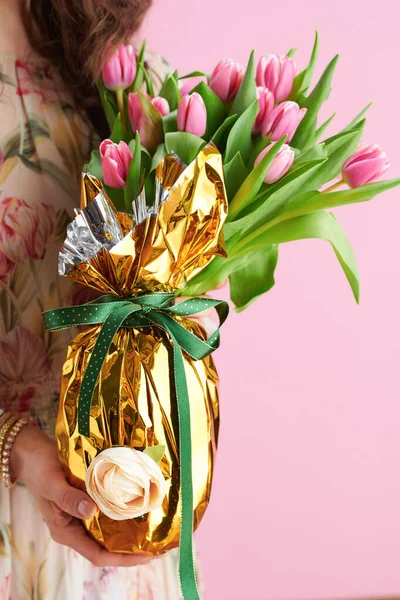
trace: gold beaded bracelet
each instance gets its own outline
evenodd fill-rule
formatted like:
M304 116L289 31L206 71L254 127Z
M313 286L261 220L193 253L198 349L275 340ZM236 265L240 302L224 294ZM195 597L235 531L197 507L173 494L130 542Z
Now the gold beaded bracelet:
M4 450L3 449L6 435L10 427L19 419L19 415L17 415L12 413L8 413L4 415L4 418L1 424L0 431L0 458Z
M0 474L7 489L15 485L17 480L12 481L10 471L10 458L13 445L18 434L24 426L28 424L28 420L18 415L12 415L6 422L0 432L1 465Z
M0 417L0 432L3 426L6 422L12 415L12 414L13 413L9 412L2 411ZM1 448L0 451L1 453Z

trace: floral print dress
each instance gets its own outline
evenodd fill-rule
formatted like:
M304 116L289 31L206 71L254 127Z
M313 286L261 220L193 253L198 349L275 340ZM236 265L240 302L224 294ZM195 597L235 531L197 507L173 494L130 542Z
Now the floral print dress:
M57 306L86 302L85 289L57 275L58 250L65 236L65 230L79 201L81 171L96 141L86 116L74 106L71 96L66 92L58 75L51 66L28 50L23 59L2 50L4 38L0 37L0 407L29 416L49 435L53 436L57 408L61 369L67 345L74 332L47 333L43 331L41 312ZM72 550L53 541L29 491L22 484L8 491L0 483L0 600L131 600L141 599L174 600L180 597L177 570L177 552L173 551L145 566L126 568L97 568Z

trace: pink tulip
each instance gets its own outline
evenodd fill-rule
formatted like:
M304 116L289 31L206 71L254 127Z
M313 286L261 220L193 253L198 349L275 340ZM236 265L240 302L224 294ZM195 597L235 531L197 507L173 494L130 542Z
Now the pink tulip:
M307 110L305 107L301 109L297 103L290 101L286 101L275 107L263 123L262 130L262 136L265 137L270 134L271 136L271 141L277 141L287 134L287 141L290 142L297 128L304 116Z
M170 113L170 109L169 104L167 100L159 96L152 99L150 99L151 104L156 108L161 115L161 116L165 116Z
M200 137L205 134L207 122L207 113L205 104L203 99L196 91L193 94L184 96L181 101L178 108L177 119L178 127L179 131L191 133Z
M286 144L283 145L270 166L264 178L264 181L269 184L274 183L282 178L288 171L292 165L295 157L295 152ZM256 166L260 161L269 151L273 147L274 143L272 143L261 152L253 165Z
M104 65L102 71L102 77L104 85L107 89L115 91L125 89L133 83L136 73L136 60L135 51L132 45L121 45L112 56Z
M254 124L253 129L253 133L257 134L262 132L262 126L266 119L272 111L275 103L273 94L266 88L259 86L257 89L257 97L259 104L259 111Z
M182 98L185 95L189 94L196 86L205 81L205 78L202 76L196 76L184 79L183 79L179 81L179 90L181 94Z
M280 102L287 99L292 90L294 80L296 73L296 65L292 58L286 56L284 57L274 54L261 57L256 70L256 81L258 86L263 86L269 89L274 95L276 102Z
M350 157L345 163L342 169L342 173L343 179L352 189L362 185L373 182L379 179L390 166L390 162L387 157L385 152L383 152L379 146L375 145L366 146L361 149Z
M223 102L231 102L235 97L245 74L245 70L244 66L230 59L225 58L220 61L214 69L211 75L209 84L211 88L221 100Z
M113 143L111 140L107 139L101 143L99 148L104 180L104 183L109 186L115 188L123 188L126 182L129 166L132 159L133 155L127 144L123 140L119 144Z
M130 93L128 97L128 111L132 128L134 132L138 131L140 135L140 139L142 144L149 152L153 152L160 141L160 132L158 127L149 114L146 114L143 110L141 102L138 93ZM161 117L164 116L170 112L168 101L161 97L152 98L146 94L144 94L149 101L157 110Z
M137 131L140 133L141 126L143 117L143 111L138 93L130 93L128 96L128 111L131 124L133 132Z

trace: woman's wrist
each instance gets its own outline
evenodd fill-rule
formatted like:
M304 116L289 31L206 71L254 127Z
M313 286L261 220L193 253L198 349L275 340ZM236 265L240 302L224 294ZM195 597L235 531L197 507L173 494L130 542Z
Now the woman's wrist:
M10 479L26 483L27 479L25 465L26 467L27 458L34 453L34 449L36 445L34 442L38 437L43 435L35 426L26 421L16 434L9 449L10 452L8 462Z

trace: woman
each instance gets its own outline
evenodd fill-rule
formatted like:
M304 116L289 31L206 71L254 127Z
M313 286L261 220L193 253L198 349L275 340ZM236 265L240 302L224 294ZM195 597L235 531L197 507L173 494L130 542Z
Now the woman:
M53 436L58 397L60 373L65 351L71 332L53 334L43 333L41 312L52 307L84 302L84 290L57 275L57 252L65 236L65 229L79 201L79 183L81 170L93 147L106 132L93 83L101 72L102 58L120 43L129 39L139 26L151 0L33 0L31 9L16 0L0 0L0 308L0 407L6 412L0 418L0 438L11 422L14 412L27 417L37 425L25 424L16 417L16 436L10 438L10 454L3 471L19 481L12 490L0 485L0 597L5 599L78 600L155 598L172 600L180 596L177 574L177 553L173 552L151 562L142 556L109 553L86 535L79 519L91 516L95 510L95 504L60 465ZM159 62L155 72L162 67L162 61L149 58L149 62Z

